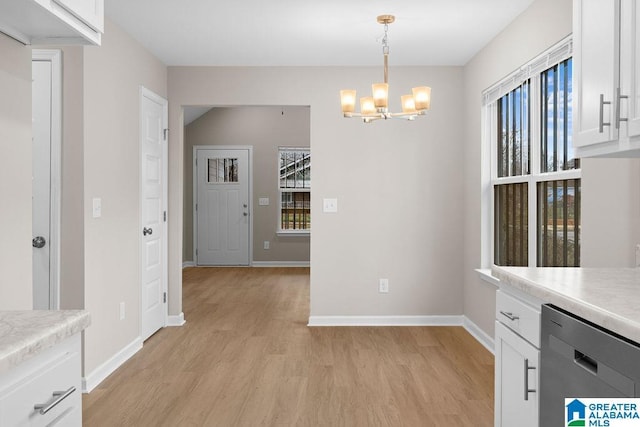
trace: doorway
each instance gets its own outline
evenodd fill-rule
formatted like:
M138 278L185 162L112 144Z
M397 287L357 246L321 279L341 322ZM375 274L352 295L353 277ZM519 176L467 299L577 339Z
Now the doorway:
M251 147L195 146L194 151L194 233L195 259L196 265L207 266L246 266L250 265L251 217Z
M47 50L33 49L32 54L32 150L32 171L33 175L32 190L32 258L33 280L33 308L41 310L59 309L59 299L60 207L61 183L61 108L61 66L62 54L60 50Z

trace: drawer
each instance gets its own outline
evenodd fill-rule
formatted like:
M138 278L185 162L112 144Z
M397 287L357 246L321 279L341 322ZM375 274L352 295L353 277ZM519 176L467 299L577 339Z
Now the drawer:
M82 422L81 404L80 371L81 364L79 352L66 352L33 370L19 382L15 383L4 390L0 395L0 426L47 426L52 425L81 426ZM51 409L42 414L33 407L37 404L51 405ZM76 388L65 397L64 395L54 396L53 392L66 392ZM60 403L52 405L56 400Z
M536 347L540 348L540 307L534 307L517 298L498 289L496 296L496 318L498 321L524 338Z

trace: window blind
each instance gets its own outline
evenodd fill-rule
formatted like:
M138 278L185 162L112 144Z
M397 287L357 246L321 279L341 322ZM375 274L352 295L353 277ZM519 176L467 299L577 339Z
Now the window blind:
M543 54L535 58L499 81L482 92L482 105L485 106L494 102L517 87L530 78L544 71L550 67L572 56L573 48L572 36L568 36Z

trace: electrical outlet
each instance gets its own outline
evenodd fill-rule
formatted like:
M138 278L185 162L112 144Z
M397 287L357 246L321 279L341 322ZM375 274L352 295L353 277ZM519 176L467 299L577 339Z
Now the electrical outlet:
M119 312L120 320L124 320L125 318L125 302L120 302L119 307Z
M264 250L269 250L270 248L270 241L264 241L263 246Z
M379 281L379 293L388 293L389 291L389 280L385 278L380 278Z

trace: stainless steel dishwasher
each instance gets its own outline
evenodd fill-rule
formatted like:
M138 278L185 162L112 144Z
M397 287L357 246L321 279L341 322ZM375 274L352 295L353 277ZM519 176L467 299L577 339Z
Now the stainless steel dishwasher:
M574 397L596 398L619 397L640 397L640 344L636 343L552 305L543 305L541 315L541 337L540 404L539 408L540 426L563 426L565 418L565 398Z

